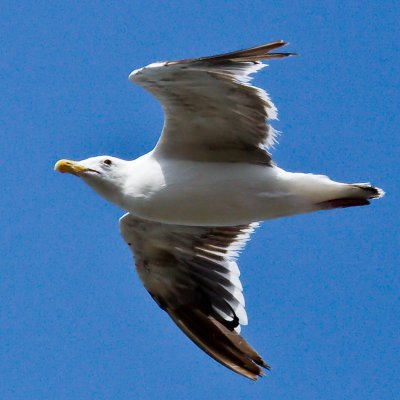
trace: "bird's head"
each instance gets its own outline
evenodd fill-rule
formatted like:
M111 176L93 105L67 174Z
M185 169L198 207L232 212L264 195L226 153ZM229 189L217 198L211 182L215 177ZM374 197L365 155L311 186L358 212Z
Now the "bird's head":
M55 164L54 169L62 173L69 173L81 178L100 195L109 201L119 205L124 182L129 170L129 161L123 160L109 156L98 156L79 161L66 160L64 159L60 160Z

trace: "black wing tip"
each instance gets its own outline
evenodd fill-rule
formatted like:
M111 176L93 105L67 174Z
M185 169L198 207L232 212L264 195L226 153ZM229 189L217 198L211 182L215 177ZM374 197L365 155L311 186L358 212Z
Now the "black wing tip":
M299 54L297 53L288 53L284 52L286 53L269 53L266 58L279 58L295 56L299 56Z
M252 374L254 373L249 372L246 374L245 374L242 372L236 372L239 374L244 377L249 379L255 382L258 381L259 378L263 378L266 376L265 371L260 368L257 374ZM267 364L264 361L262 365L258 364L256 364L264 368L265 370L270 371L271 369L271 367Z
M272 53L273 50L278 49L289 44L289 42L282 40L266 43L261 45L240 50L216 55L190 59L180 60L171 63L181 63L204 62L224 63L227 62L258 62L264 59L276 58L280 58L297 55L297 53L282 52Z
M242 376L243 376L253 381L257 381L260 378L264 378L266 375L264 370L260 368L259 367L259 371L255 374L249 371L248 370L247 374L240 372L234 371L236 372ZM262 364L259 364L257 361L257 365L264 368L265 370L269 371L271 370L271 366L270 366L263 361L262 360Z
M181 330L201 349L218 362L238 374L252 380L256 380L264 375L263 368L270 370L269 365L265 363L259 354L246 342L244 338L237 333L231 330L212 317L204 313L198 309L184 307L176 309L171 309L166 306L165 310Z
M268 364L263 360L261 360L262 363L260 364L258 364L264 368L269 371L271 370L271 366Z

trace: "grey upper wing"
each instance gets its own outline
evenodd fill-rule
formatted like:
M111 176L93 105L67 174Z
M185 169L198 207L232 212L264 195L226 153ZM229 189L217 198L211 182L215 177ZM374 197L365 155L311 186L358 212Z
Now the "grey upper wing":
M247 319L238 268L234 259L249 237L254 225L218 228L181 226L152 222L127 214L120 219L121 234L132 250L134 255L137 271L144 285L159 306L168 313L173 320L190 339L217 361L238 373L252 379L262 375L261 367L269 368L257 353L239 334L240 324L247 324Z
M275 133L268 120L277 118L276 108L265 91L249 84L251 74L265 67L260 60L272 58L280 58L292 55L294 53L270 53L270 51L285 45L283 40L248 49L216 56L176 61L155 63L131 73L130 79L143 87L159 99L165 112L165 123L160 139L154 151L162 156L184 159L219 162L245 162L271 164L271 158L267 148L275 142Z

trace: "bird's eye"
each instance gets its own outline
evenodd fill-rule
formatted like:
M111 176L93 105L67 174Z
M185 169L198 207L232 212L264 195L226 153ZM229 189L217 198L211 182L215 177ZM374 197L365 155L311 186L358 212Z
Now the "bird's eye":
M106 166L111 166L112 165L112 161L109 159L105 159L103 162L103 164L108 165Z

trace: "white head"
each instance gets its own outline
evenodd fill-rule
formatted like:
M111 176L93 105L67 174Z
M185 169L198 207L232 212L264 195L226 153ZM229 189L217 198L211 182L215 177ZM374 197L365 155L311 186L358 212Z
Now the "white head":
M80 161L64 160L60 160L55 164L54 169L62 173L70 173L81 178L100 195L109 201L120 206L123 190L123 186L129 174L130 162L109 156L96 156Z

